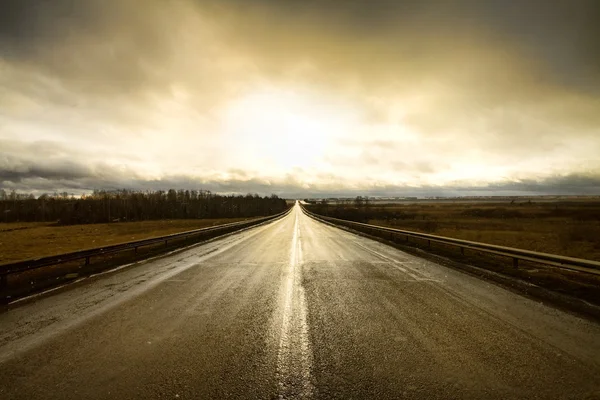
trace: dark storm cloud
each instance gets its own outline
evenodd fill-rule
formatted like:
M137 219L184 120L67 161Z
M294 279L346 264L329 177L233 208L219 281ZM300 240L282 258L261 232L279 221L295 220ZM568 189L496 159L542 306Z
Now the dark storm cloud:
M236 40L266 51L268 56L281 58L309 56L339 44L335 36L354 41L354 52L366 51L368 56L376 56L371 62L377 64L378 59L387 63L390 58L406 59L436 57L438 43L451 46L448 51L463 52L465 35L482 35L490 39L490 45L521 47L525 49L523 55L543 64L561 83L577 85L586 90L599 89L600 59L600 25L596 23L600 12L600 3L594 0L562 0L488 1L466 0L455 1L379 0L313 1L231 0L225 3L211 0L151 1L4 0L0 6L0 53L3 58L21 61L49 61L57 71L64 67L73 72L87 64L65 66L61 48L67 44L98 47L107 46L102 53L107 59L97 66L108 75L121 76L120 83L128 85L141 84L156 77L139 65L141 61L161 61L177 52L169 39L174 27L165 17L176 15L173 11L185 3L195 3L199 12L225 18L224 29L232 32ZM352 48L338 47L339 67L344 70L343 62ZM389 46L376 46L375 41L388 42ZM367 39L370 49L360 46ZM121 68L112 64L126 64L128 68ZM285 54L272 54L274 49ZM81 48L82 53L88 53L88 49Z
M166 90L169 80L160 68L156 69L152 65L161 65L172 56L171 38L168 28L168 15L161 15L153 0L146 2L133 1L69 0L4 0L0 6L0 59L59 80L63 86L79 91L86 91L90 94L109 95L138 92L150 88Z
M24 161L6 157L4 160L0 160L0 181L18 183L31 178L38 178L48 180L70 180L86 178L91 176L94 172L88 167L72 162L64 161L60 161L56 163L43 163L32 161Z
M103 20L106 8L97 7L101 4L94 0L90 0L82 2L75 0L56 0L52 1L36 0L3 0L0 9L0 43L2 47L4 56L12 56L16 58L25 58L31 56L45 47L51 47L64 38L71 30L79 31L92 30L96 28L99 20Z
M600 40L600 26L597 22L600 14L600 2L593 0L565 1L554 1L532 0L520 2L489 2L485 5L488 11L487 15L494 24L498 34L509 41L515 41L526 46L532 57L540 59L550 67L558 79L566 85L575 85L584 90L600 90Z
M578 83L588 89L592 86L598 89L599 82L591 79L600 75L600 26L597 22L600 12L600 3L594 0L509 0L505 1L485 0L431 1L408 0L285 1L261 0L251 1L231 0L226 7L214 7L218 11L223 11L231 17L244 16L244 20L231 27L259 46L282 46L291 45L294 50L303 49L309 52L328 43L311 41L311 30L317 36L323 33L355 39L356 51L364 50L359 44L366 39L382 39L397 42L390 48L372 48L372 56L384 49L391 53L378 55L386 57L397 56L404 58L436 56L427 52L435 49L437 41L451 46L448 51L462 51L464 34L483 35L485 39L491 39L490 45L502 46L507 45L525 48L523 55L543 64L566 83ZM282 37L265 40L272 30L287 29ZM307 36L290 41L297 32ZM208 1L197 1L201 8ZM353 50L341 47L340 52ZM381 60L375 59L370 60L375 64ZM482 62L474 58L473 63Z

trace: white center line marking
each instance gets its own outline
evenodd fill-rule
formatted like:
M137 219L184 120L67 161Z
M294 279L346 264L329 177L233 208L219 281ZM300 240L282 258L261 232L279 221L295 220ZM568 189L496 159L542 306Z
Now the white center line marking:
M405 273L417 281L430 281L441 282L441 281L424 276L420 276L418 273L409 271L405 268L408 263L403 263L367 247L355 241L354 244L360 247L374 255L378 256L378 257L387 261L399 270Z
M298 214L296 210L291 250L284 295L283 316L277 361L279 399L296 398L312 398L313 388L311 381L310 371L312 363L312 352L309 339L305 296L301 277L302 249L299 237Z

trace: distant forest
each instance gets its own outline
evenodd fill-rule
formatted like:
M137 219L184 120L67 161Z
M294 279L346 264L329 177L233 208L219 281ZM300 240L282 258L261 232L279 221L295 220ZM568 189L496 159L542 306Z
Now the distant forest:
M201 190L135 191L126 190L110 191L95 191L91 194L76 198L65 193L51 195L45 194L37 198L33 195L21 194L15 192L7 193L0 188L0 222L56 222L62 225L151 220L172 219L231 218L264 216L282 212L287 208L286 201L275 195L268 197L261 197L255 194L241 195L220 195Z

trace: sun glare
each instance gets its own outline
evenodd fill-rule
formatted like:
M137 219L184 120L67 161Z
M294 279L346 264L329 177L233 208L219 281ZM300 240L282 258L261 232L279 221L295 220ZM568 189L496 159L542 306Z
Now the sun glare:
M231 140L244 145L239 147L255 163L269 169L271 173L283 173L295 168L304 168L317 167L332 146L335 138L345 133L353 124L353 115L349 107L322 96L302 91L278 89L270 89L253 92L232 103L225 113L224 119L225 131Z

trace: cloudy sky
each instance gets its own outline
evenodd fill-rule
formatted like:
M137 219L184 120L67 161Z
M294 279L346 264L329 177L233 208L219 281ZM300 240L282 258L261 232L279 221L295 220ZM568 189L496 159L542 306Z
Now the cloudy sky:
M1 0L0 5L0 188L19 191L79 193L101 188L201 188L224 192L253 192L291 196L348 194L395 195L518 194L600 194L600 3L596 0L466 0L460 1L344 0Z

